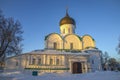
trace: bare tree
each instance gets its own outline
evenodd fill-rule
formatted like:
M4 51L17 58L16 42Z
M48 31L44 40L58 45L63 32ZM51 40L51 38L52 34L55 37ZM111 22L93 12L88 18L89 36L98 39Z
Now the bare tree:
M21 53L22 49L21 44L22 46L21 42L23 39L22 40L22 35L23 31L20 29L22 29L21 25L19 21L14 21L14 19L12 18L5 18L2 13L2 11L0 11L0 61L4 61L5 57L8 55L13 55L14 54L15 55Z
M120 36L119 38L119 42L116 49L117 53L120 54Z
M118 66L118 63L115 58L111 58L108 60L108 64L111 70L116 70Z
M105 63L107 63L109 58L108 52L106 52L105 51L104 56Z
M106 53L102 54L102 66L104 70L107 70L108 68L108 63L109 57L108 52L104 52Z

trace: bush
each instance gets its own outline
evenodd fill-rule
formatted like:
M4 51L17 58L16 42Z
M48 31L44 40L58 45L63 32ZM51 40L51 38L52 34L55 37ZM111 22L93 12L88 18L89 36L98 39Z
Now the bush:
M120 67L116 69L118 70L119 71L120 71Z

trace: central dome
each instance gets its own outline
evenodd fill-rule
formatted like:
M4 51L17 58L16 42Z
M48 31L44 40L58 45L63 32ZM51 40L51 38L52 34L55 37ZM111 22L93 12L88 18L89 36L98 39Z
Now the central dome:
M67 12L66 11L66 16L61 19L59 24L60 26L64 24L71 24L75 25L75 20L69 16Z

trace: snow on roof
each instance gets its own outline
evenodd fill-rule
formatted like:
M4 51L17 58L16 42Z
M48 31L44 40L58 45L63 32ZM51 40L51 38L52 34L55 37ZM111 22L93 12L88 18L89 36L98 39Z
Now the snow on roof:
M60 55L58 54L63 55L78 55L89 56L92 51L100 51L96 49L90 49L76 52L72 51L68 51L62 50L63 51L55 50L48 50L44 49L42 50L35 50L30 52L17 55L9 57L6 58L18 57L16 56L18 56L30 54L52 54L50 55L55 54Z
M88 53L84 52L80 51L82 52L69 52L71 51L68 52L64 51L52 50L41 50L37 51L33 51L27 54L67 54L74 55L72 54L76 55L74 54L81 55L90 55Z

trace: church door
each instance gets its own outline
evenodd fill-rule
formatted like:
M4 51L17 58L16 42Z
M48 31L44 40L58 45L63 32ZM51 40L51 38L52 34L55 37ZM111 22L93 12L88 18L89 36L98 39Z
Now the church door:
M82 73L82 67L80 62L74 62L73 65L73 73L72 71L73 74L78 73Z

